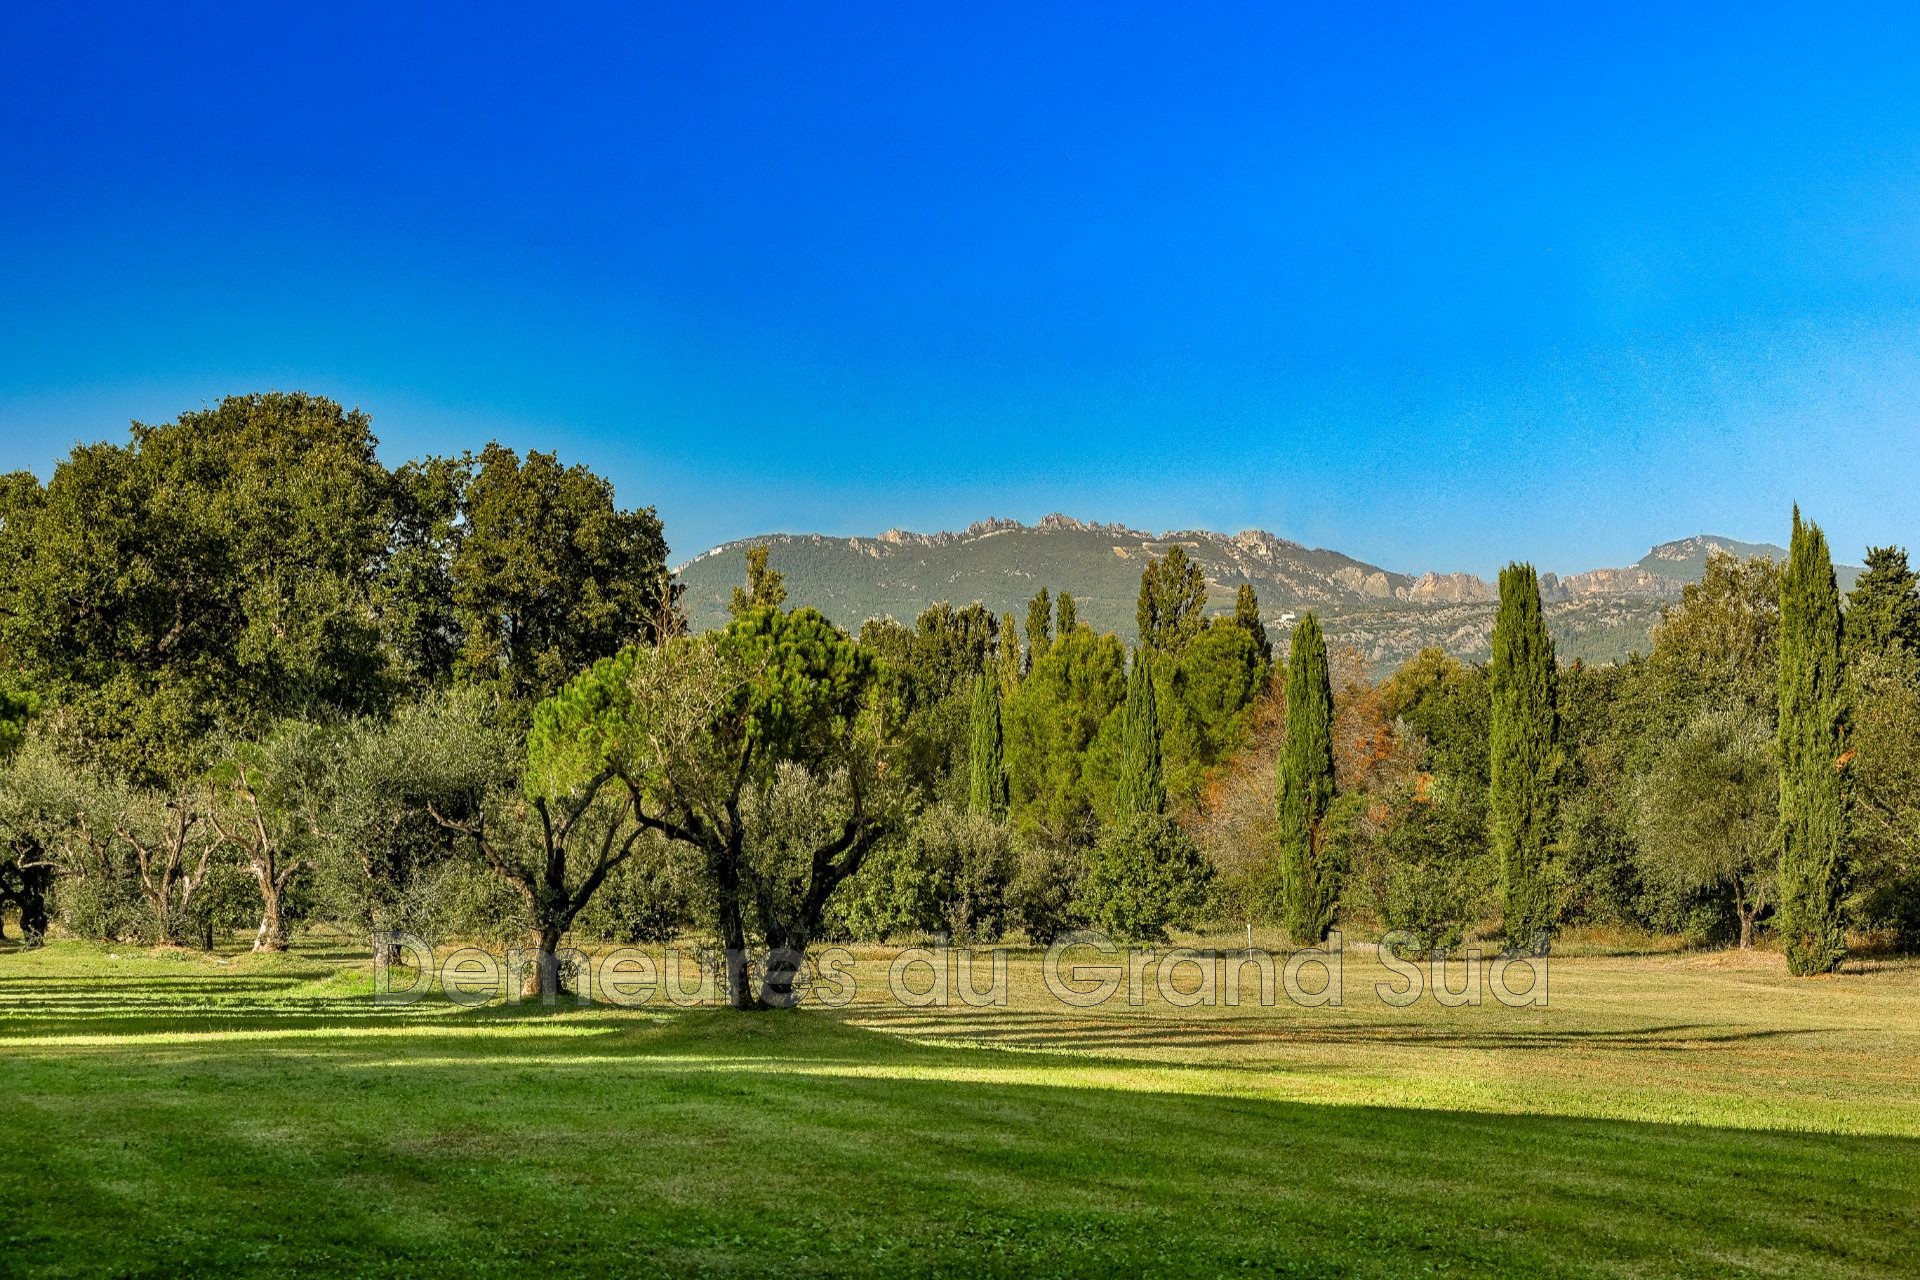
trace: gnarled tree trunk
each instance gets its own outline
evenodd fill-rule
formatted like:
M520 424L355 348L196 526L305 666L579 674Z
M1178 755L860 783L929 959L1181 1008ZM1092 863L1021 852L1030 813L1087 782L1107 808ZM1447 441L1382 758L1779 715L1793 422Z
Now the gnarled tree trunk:
M16 899L18 903L23 946L33 948L44 944L49 926L49 917L46 900L52 881L52 866L44 863L26 865L20 872L20 890Z

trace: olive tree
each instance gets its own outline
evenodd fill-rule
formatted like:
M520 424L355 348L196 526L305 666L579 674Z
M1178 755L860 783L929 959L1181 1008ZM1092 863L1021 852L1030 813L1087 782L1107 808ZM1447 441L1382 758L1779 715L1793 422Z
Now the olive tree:
M49 924L49 899L61 861L61 839L68 834L74 815L77 789L74 771L37 737L15 750L0 768L0 905L10 901L18 910L23 942L31 948L44 942Z
M472 703L477 716L479 699L469 691L432 694L404 705L389 719L366 719L348 726L334 760L315 855L316 889L337 918L364 926L372 940L376 963L397 964L404 954L391 940L399 931L430 937L446 906L434 874L451 865L460 837L437 822L429 809L435 786L462 771L430 766L469 731L484 740L474 753L485 759L504 759L511 751L502 734L489 741L484 726L468 727L474 717L461 715L457 704ZM482 765L479 770L492 786L500 781Z
M613 763L603 758L584 773L573 771L579 754L538 748L523 756L516 741L476 698L452 698L440 703L438 729L417 741L418 753L394 764L406 769L406 786L440 827L452 834L519 896L537 951L527 988L551 1002L561 987L559 949L574 921L614 869L630 858L642 829L633 819L633 800ZM535 707L535 726L555 726L586 690L591 671ZM602 660L594 672L628 661L624 656ZM547 742L546 733L536 729L536 740Z
M1755 918L1772 902L1778 858L1778 774L1770 728L1761 714L1740 704L1701 712L1688 722L1660 753L1635 792L1642 876L1679 892L1730 892L1739 924L1739 946L1751 946Z
M882 837L901 826L910 797L886 766L892 750L884 700L875 696L877 664L872 656L814 610L752 604L719 633L628 650L582 675L537 716L528 757L552 786L617 772L631 797L634 822L695 850L710 888L730 1000L737 1009L791 1006L808 948L821 932L829 900ZM749 944L755 938L765 947L761 990L753 991Z
M76 779L66 795L72 819L60 832L63 871L78 878L92 874L106 879L127 870L146 911L142 931L159 944L184 944L197 929L203 945L212 945L204 901L218 869L214 859L220 842L209 824L204 795L194 786L160 787L129 786L109 777L87 776Z
M223 844L238 855L245 873L254 881L260 897L261 913L253 944L254 951L285 951L290 944L286 899L291 881L312 867L328 810L341 736L328 726L304 721L286 721L276 726L258 742L228 743L207 782L206 820Z

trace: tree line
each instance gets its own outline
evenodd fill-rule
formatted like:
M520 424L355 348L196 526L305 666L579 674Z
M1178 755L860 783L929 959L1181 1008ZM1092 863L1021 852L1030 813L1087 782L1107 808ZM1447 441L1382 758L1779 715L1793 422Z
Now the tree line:
M749 550L724 628L688 634L653 511L620 509L606 480L548 455L503 449L383 466L367 417L315 396L245 396L70 453L45 484L22 472L0 481L0 888L30 942L57 923L84 936L203 946L242 926L267 950L311 924L534 942L542 991L564 987L566 940L707 939L739 1006L791 1003L810 947L826 938L1054 939L1085 925L1149 941L1182 927L1275 925L1308 944L1339 923L1402 930L1427 950L1483 935L1531 951L1571 924L1615 924L1748 943L1771 930L1797 973L1830 970L1864 931L1911 946L1920 930L1912 841L1920 790L1920 591L1901 551L1878 548L1843 603L1823 536L1796 515L1788 563L1718 557L1665 615L1648 653L1609 667L1557 663L1531 568L1509 566L1484 668L1429 650L1378 680L1304 615L1277 653L1251 586L1211 617L1204 574L1176 543L1143 570L1134 647L1079 620L1071 593L1041 588L1023 618L950 603L850 630L788 600L764 548Z

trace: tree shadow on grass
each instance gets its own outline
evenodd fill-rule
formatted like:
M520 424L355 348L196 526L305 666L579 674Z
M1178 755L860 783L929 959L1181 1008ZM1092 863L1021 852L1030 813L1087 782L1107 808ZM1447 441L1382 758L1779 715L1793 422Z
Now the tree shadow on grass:
M793 1024L862 1026L892 1042L969 1051L1053 1054L1065 1061L1180 1068L1178 1058L1141 1055L1208 1055L1204 1070L1267 1070L1272 1062L1246 1057L1293 1047L1338 1047L1541 1052L1580 1049L1627 1052L1701 1050L1821 1034L1807 1029L1741 1028L1693 1022L1659 1022L1610 1028L1570 1027L1469 1017L1448 1023L1307 1016L1263 1021L1254 1016L1187 1016L1163 1009L1125 1011L925 1010L877 1005L752 1015L652 1003L644 1020L605 1004L583 1005L564 994L552 1010L531 999L460 1010L436 992L414 1003L381 1000L365 989L335 994L313 988L326 969L303 973L155 973L132 968L126 973L0 976L0 1039L191 1034L196 1031L351 1029L460 1019L473 1029L562 1015L616 1030L656 1022L660 1013L678 1014L682 1027L707 1026L720 1042L750 1044Z
M1661 1023L1615 1028L1582 1028L1511 1024L1496 1026L1463 1022L1443 1025L1429 1022L1292 1019L1284 1023L1259 1024L1243 1018L1184 1018L1159 1012L1101 1016L1019 1011L971 1011L956 1015L931 1015L921 1010L862 1009L853 1019L900 1035L931 1042L990 1043L999 1046L1086 1054L1126 1048L1184 1051L1363 1044L1432 1048L1541 1051L1576 1047L1618 1050L1668 1050L1727 1045L1821 1034L1809 1029L1733 1028L1701 1023Z
M507 1054L503 1032L544 1020L606 1030L588 1043L544 1041L520 1061L461 1061L440 1041L383 1040L373 1058L343 1037L336 1058L288 1077L289 1056L211 1045L192 1073L147 1073L140 1088L102 1089L123 1065L107 1058L61 1063L34 1104L38 1139L0 1173L13 1264L177 1274L296 1270L321 1258L335 1271L871 1274L1474 1274L1900 1274L1920 1231L1920 1141L1529 1115L1306 1103L1156 1090L882 1077L874 1069L1007 1063L989 1050L921 1044L835 1014L736 1014L723 1010L545 1011L536 1004L462 1014L478 1049Z

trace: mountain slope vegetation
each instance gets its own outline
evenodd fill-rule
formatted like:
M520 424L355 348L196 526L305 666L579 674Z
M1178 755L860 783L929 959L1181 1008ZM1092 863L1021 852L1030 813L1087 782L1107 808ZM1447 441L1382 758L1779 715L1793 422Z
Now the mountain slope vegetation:
M870 618L911 619L933 602L980 602L992 611L1023 616L1027 601L1041 588L1072 593L1082 620L1132 641L1141 570L1146 561L1179 544L1205 571L1209 613L1230 613L1239 586L1252 584L1272 625L1283 626L1308 609L1322 615L1331 643L1356 649L1376 668L1386 669L1435 644L1469 661L1486 658L1497 592L1486 580L1464 573L1399 574L1330 549L1312 548L1257 529L1230 535L1201 530L1151 532L1055 514L1032 526L1005 519L983 520L963 531L923 534L891 530L874 537L774 534L731 542L702 553L678 571L689 621L699 630L723 624L732 589L743 579L745 548L764 544L797 604L811 605L848 627ZM1636 565L1541 579L1557 650L1566 658L1606 663L1646 649L1661 608L1702 575L1710 552L1783 559L1780 547L1703 535L1655 546ZM1858 571L1840 568L1843 591Z

